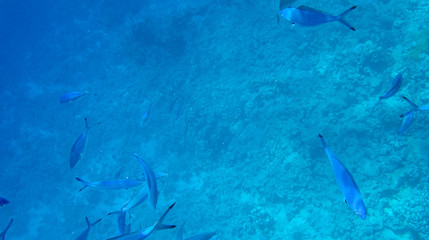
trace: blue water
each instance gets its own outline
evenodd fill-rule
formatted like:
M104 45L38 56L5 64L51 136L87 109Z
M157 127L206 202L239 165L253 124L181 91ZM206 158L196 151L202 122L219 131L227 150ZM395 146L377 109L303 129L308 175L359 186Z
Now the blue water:
M82 184L75 180L76 176L91 181L142 177L142 168L132 153L143 156L154 170L169 173L157 183L160 192L156 211L146 202L130 211L131 230L135 231L150 226L173 202L177 202L164 223L182 225L185 220L184 237L215 230L219 239L281 240L289 239L429 239L429 214L428 113L420 112L411 126L394 143L402 120L399 116L411 109L401 96L405 95L420 105L429 104L429 51L429 2L412 0L354 1L306 1L306 5L337 15L354 5L359 6L347 16L348 22L358 30L354 32L337 22L310 28L292 25L283 18L277 25L278 1L206 1L152 0L57 1L2 0L0 4L0 122L1 144L0 195L11 202L0 208L0 232L13 217L13 223L5 239L76 239L86 228L85 216L92 222L104 218L90 230L89 239L105 239L118 236L117 218L106 213L119 210L123 203L136 194L138 189L106 190L88 188L79 193ZM367 218L363 220L345 203L329 161L317 136L322 133L331 149L349 170L359 187L367 209ZM83 158L72 171L69 166L70 151L74 142L85 129L85 116L90 126L102 121L88 131L87 148ZM403 72L403 85L396 95L382 102L371 112L379 96L388 91L395 76ZM59 104L59 96L70 91L88 91L87 95L67 104ZM176 239L177 229L156 231L148 239ZM141 118L151 102L152 106L148 120L140 127Z

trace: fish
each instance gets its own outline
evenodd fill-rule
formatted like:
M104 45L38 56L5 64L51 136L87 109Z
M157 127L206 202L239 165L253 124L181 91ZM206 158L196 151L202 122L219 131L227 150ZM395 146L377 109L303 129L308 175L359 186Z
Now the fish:
M216 233L214 232L206 232L208 233L203 233L195 235L191 237L184 239L187 240L214 240L216 235ZM183 240L183 231L184 223L183 223L180 228L178 232L178 234L176 240Z
M412 122L413 122L415 110L411 110L406 113L401 115L400 117L404 118L403 119L400 129L398 131L398 135L401 135L404 131L408 129Z
M177 120L181 116L183 112L184 100L182 97L177 97L170 106L170 113L172 113L175 117Z
M155 210L156 208L157 201L158 195L157 184L155 175L151 168L148 165L142 158L135 153L134 154L134 155L140 162L143 168L144 172L144 177L145 177L148 194L148 198L150 203Z
M6 228L0 233L0 240L5 240L5 236L10 227L14 220L15 219L11 219L8 224Z
M96 221L95 222L91 224L88 218L86 216L85 220L86 218L87 225L87 229L80 234L76 240L86 240L88 237L90 230L90 228L102 220L101 218Z
M383 95L379 97L379 98L375 105L373 106L372 111L373 111L375 107L379 104L381 100L386 99L391 97L395 94L397 93L401 86L402 82L402 74L400 73L398 73L396 77L394 79L392 83L392 86L390 90Z
M321 134L319 134L319 138L320 138L324 149L330 161L334 171L337 183L345 198L346 203L365 221L366 215L366 208L362 199L360 191L355 181L350 173L346 168L339 160L335 155L327 146L326 142Z
M403 97L409 104L413 106L413 109L401 115L400 117L403 118L401 125L398 131L393 144L393 147L394 149L397 144L397 143L399 136L403 134L411 125L414 119L415 112L418 110L418 106L413 103L405 97Z
M291 7L287 7L280 10L279 15L280 16L286 19L294 24L298 24L304 26L315 26L323 24L330 22L338 21L347 26L350 30L356 31L356 29L349 24L344 18L348 13L356 8L356 5L350 8L339 15L338 16L334 16L328 13L323 12L306 6L301 6L297 8Z
M174 225L166 225L162 223L168 212L174 207L175 203L173 203L164 213L152 226L146 228L141 231L134 232L118 236L113 238L109 238L108 240L141 240L146 238L156 230L171 229L177 227Z
M149 117L151 110L152 106L152 102L150 102L148 106L146 106L145 110L142 116L140 123L140 127L143 127L144 123L145 124Z
M130 230L131 224L126 224L126 220L127 212L121 212L118 216L118 228L120 235L124 235L130 233Z
M76 181L77 180L85 185L82 189L78 190L81 191L87 187L93 187L105 189L112 189L131 188L136 187L142 184L143 182L144 181L140 181L128 179L118 179L102 181L94 182L89 182L85 181L78 177L76 177Z
M111 212L107 215L116 214L121 214L124 212L126 212L131 209L139 205L145 201L148 197L148 192L146 187L142 187L136 195L130 200L126 202L125 203L121 208L119 211ZM154 172L155 176L156 180L157 180L163 177L167 176L167 174L162 172ZM146 180L144 179L138 180L142 182Z
M78 162L83 158L86 148L87 144L87 134L90 128L88 125L87 118L85 118L85 130L77 139L72 146L70 158L69 160L70 168L73 169ZM101 123L102 122L99 122L94 125L97 125Z
M9 201L6 199L2 197L0 197L0 206L5 206L3 205L9 204Z
M64 94L60 96L60 103L67 103L76 100L81 97L89 93L86 91L84 92L69 92Z

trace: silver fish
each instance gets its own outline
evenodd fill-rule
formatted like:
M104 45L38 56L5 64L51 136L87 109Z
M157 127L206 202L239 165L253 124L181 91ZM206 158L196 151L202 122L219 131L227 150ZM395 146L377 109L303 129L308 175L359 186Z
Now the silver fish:
M109 213L108 215L115 214L121 214L124 212L126 212L131 209L139 205L145 201L148 197L148 192L146 186L141 188L140 188L139 192L130 200L128 201L122 206L120 211L117 211ZM156 180L157 180L163 177L167 176L167 174L162 172L154 172L155 176ZM138 179L138 181L142 181L141 182L145 181L145 179Z
M124 235L130 233L130 230L131 224L126 224L126 220L127 212L122 212L118 215L118 219L117 224L118 222L118 227L120 235Z
M7 232L14 220L12 218L9 222L9 223L5 229L0 233L0 240L5 240L5 236Z
M87 229L80 234L76 240L86 240L88 237L90 230L90 228L102 220L101 218L99 219L95 222L91 224L86 216L85 220L86 218L87 225Z
M328 148L326 143L323 138L323 136L319 134L319 138L320 138L325 151L330 161L334 171L337 183L341 190L345 198L346 203L354 210L356 214L360 215L361 218L364 219L366 218L366 208L362 199L362 197L358 187L349 171L345 167L338 159L332 151Z
M152 102L150 102L148 106L145 107L145 110L142 116L140 123L140 127L144 127L143 126L146 122L148 120L151 110L152 106Z
M86 92L69 92L60 96L60 103L67 103L75 100L89 93L85 91Z
M401 87L402 81L402 75L400 72L394 79L392 83L392 85L391 89L382 96L380 96L376 104L373 106L372 111L373 111L376 106L380 103L381 100L389 98L398 92L399 88Z
M323 24L330 22L338 21L347 26L350 30L356 31L356 29L349 24L344 18L346 14L347 14L351 11L357 7L355 5L337 16L332 15L306 6L301 6L297 8L292 7L288 7L280 10L279 15L283 17L294 24L298 24L304 26L315 26Z
M170 106L170 113L173 113L176 119L177 119L182 115L184 108L184 99L181 97L177 97Z
M82 189L78 190L81 191L87 187L93 187L105 189L112 189L131 188L136 187L142 184L144 182L128 179L119 179L102 181L94 182L89 182L85 181L80 178L76 177L76 179L84 184L85 185Z
M398 135L400 135L406 130L407 130L413 121L414 117L414 110L412 110L406 113L401 115L400 117L404 118L403 119L400 129L398 131Z
M166 225L162 223L168 212L172 209L175 204L174 202L164 213L153 225L141 231L139 231L123 235L108 239L109 240L140 240L144 239L154 232L156 230L169 229L177 227L174 225Z
M85 118L85 130L77 139L74 143L71 150L71 153L69 161L70 166L71 170L83 157L86 149L87 143L87 134L90 128L88 125L87 118ZM96 125L100 124L100 122L99 121Z
M144 176L146 181L149 201L153 208L156 209L157 200L158 196L157 184L155 174L145 161L135 153L134 154L134 155L140 162L143 168L144 172Z

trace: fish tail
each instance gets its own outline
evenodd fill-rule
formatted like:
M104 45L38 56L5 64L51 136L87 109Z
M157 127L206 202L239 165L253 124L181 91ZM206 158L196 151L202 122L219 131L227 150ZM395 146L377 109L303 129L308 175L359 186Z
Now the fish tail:
M379 104L381 99L379 97L379 99L374 105L371 111L372 113L374 111L375 107Z
M419 108L419 106L407 98L408 97L402 96L407 102L408 103L412 106L414 110Z
M394 140L393 147L392 145L392 150L394 150L396 148L398 140L400 134L397 134Z
M102 220L102 218L99 219L93 223L90 223L89 219L87 218L89 217L85 217L86 223L87 221L88 228L92 227L93 226Z
M92 227L93 226L102 220L102 218L99 219L93 223L89 225ZM88 223L89 223L89 222L88 221Z
M125 212L126 211L116 211L108 213L109 216L113 214L121 214Z
M85 119L85 126L86 130L89 130L89 127L88 122L86 116Z
M91 184L87 182L78 177L76 177L76 181L77 179L78 181L83 183L85 186L78 191L80 192L81 191L90 185Z
M327 146L327 145L322 135L320 134L318 135L321 140L323 147L326 148Z
M166 225L162 223L167 214L173 207L176 203L173 203L164 213L158 220L155 224L155 228L158 229L163 229L174 228L177 226L173 225Z
M345 15L349 14L348 13L356 8L356 6L354 6L350 8L342 13L338 16L338 21L342 23L348 27L350 29L354 31L356 31L356 29L348 23L345 19Z
M96 123L91 126L89 126L86 116L85 119L85 127L87 131L91 128L100 124L101 124L101 121L100 121Z
M86 185L80 189L79 192L80 192L89 186L87 185Z
M9 222L9 223L2 233L0 233L0 236L3 236L4 238L4 236L10 227L14 220L13 217Z

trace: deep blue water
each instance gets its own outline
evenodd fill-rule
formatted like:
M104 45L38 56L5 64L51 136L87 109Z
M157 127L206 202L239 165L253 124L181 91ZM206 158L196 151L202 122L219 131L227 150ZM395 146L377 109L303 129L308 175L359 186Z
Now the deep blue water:
M0 208L0 231L14 218L5 239L76 239L86 228L85 216L92 222L104 218L92 228L88 239L106 239L119 235L116 216L106 215L118 209L140 189L106 190L91 188L78 192L83 186L74 177L97 181L119 178L141 178L143 171L133 152L144 157L153 170L169 174L158 181L159 195L156 211L146 202L130 211L131 231L151 226L172 203L177 202L164 221L168 224L184 225L184 237L215 230L219 239L281 240L286 239L429 239L428 133L429 114L423 111L416 114L414 122L400 137L396 136L403 119L399 116L411 109L401 96L407 96L419 105L428 104L429 83L429 3L425 1L309 1L292 3L296 7L303 4L337 15L354 5L358 6L345 19L358 30L354 32L337 22L309 28L291 24L283 18L277 25L278 1L134 1L5 0L0 2L0 134L0 195L11 202ZM345 203L329 161L317 136L323 134L330 148L350 171L359 187L367 209L367 218L363 220ZM86 153L74 169L69 168L71 146L85 129L85 116L92 127L88 132ZM398 93L380 103L371 111L378 98L389 89L395 76L403 72L403 83ZM73 102L60 105L59 96L70 91L88 91L88 94ZM147 239L176 239L177 229L157 231ZM141 117L152 103L148 120L140 127Z

